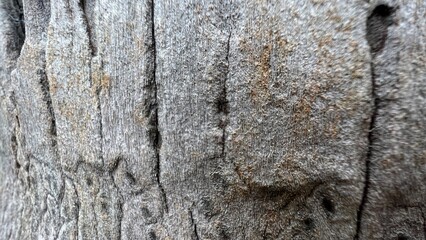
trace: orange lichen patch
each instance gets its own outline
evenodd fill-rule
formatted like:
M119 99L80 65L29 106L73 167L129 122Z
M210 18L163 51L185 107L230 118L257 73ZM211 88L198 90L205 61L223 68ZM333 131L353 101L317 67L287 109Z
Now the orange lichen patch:
M109 75L103 74L101 80L101 85L102 89L104 89L108 90L110 87L110 85L111 79Z
M414 157L414 162L416 166L424 166L422 165L426 164L426 151L424 151L420 153L419 152L418 156Z
M337 23L341 23L343 19L340 15L337 14L337 10L328 10L326 14L328 20L329 20L333 21Z
M364 75L364 69L357 64L356 66L355 64L355 66L351 68L351 77L354 79L359 79L363 77Z
M294 105L293 112L294 120L298 122L300 122L304 121L308 119L312 109L311 104L313 103L307 98L303 97Z
M281 57L285 57L289 55L288 54L294 51L296 47L296 43L291 42L286 39L283 38L279 36L276 38L277 48L277 52L281 54Z
M297 122L302 122L309 119L309 117L312 111L312 106L314 102L317 98L321 96L321 94L324 90L324 87L326 90L326 86L321 86L319 82L314 82L310 84L309 84L305 90L304 89L303 94L296 103L293 108L294 120Z
M49 85L49 89L51 94L54 95L56 94L58 88L58 84L56 78L53 76L48 76Z
M144 104L138 104L137 106L136 104L135 110L133 112L133 119L134 119L136 123L138 123L142 125L146 125L148 120L147 116L146 118L145 110L146 112Z
M317 135L322 133L327 126L319 125L318 120L314 119L322 118L329 113L317 108L316 101L328 101L324 94L329 91L332 86L329 82L325 82L313 81L315 82L308 83L306 89L304 89L303 93L298 99L293 106L293 114L291 119L293 123L293 132L295 135L310 136ZM338 128L332 130L337 133Z
M381 166L385 169L387 169L392 168L395 164L393 160L389 159L385 159L381 161L380 162Z
M325 130L325 134L326 136L331 138L336 139L340 133L340 129L341 119L340 115L336 115L331 121L327 121L326 129Z
M66 106L66 104L59 104L58 111L59 109L60 114L66 118L68 120L73 119L74 115L75 115L74 113L74 109L70 107Z
M321 4L325 3L326 0L312 0L310 1L314 4Z
M256 102L263 102L268 99L270 95L269 90L270 69L270 57L272 49L272 45L270 44L265 46L264 46L260 57L260 61L256 62L255 63L257 69L258 75L257 73L258 77L257 77L252 85L252 86L250 94L252 99Z
M91 80L92 78L92 91L96 91L95 92L100 88L107 91L109 90L111 82L111 77L101 70L93 70L92 73Z
M349 22L346 22L342 25L340 30L343 32L352 32L353 30L353 26L352 21L347 21Z
M235 165L235 171L240 179L247 185L250 185L251 181L252 183L252 179L254 172L254 167L250 165L236 164Z
M322 48L326 46L331 46L333 41L332 35L327 35L323 37L319 40L318 45L319 48Z

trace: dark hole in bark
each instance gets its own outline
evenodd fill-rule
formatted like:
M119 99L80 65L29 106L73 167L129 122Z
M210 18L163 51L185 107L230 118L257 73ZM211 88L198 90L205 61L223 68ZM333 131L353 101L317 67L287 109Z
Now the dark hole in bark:
M373 11L373 14L383 17L387 17L391 15L393 11L393 8L388 6L384 4L380 4L382 5L378 5Z
M393 22L392 16L395 10L394 8L383 4L377 6L370 15L367 20L367 40L370 46L370 51L374 54L380 52L384 48L386 41L388 33L388 28Z
M141 209L142 215L145 219L151 218L152 216L151 212L146 208L145 207Z
M312 218L308 218L304 220L304 225L305 223L306 230L310 230L314 228L314 222Z
M126 172L126 178L129 180L130 184L135 184L136 183L136 179L135 178L130 172Z
M282 196L287 193L286 189L281 188L277 187L272 187L260 186L262 187L253 188L252 190L252 194L253 194L260 198L273 199L275 199Z
M91 178L87 178L86 181L87 185L90 186L94 183L93 182Z
M101 206L102 210L106 212L108 210L108 206L107 203L103 202L102 201Z
M157 238L155 232L151 231L150 231L148 235L148 239L151 240L156 240Z
M224 96L220 96L216 101L216 108L219 113L229 114L228 113L228 102Z
M15 154L16 154L17 148L17 139L16 135L12 135L11 138L11 144L12 150L14 153Z
M335 211L335 207L333 202L329 199L325 197L324 197L322 201L322 205L326 211L331 212L329 213L334 213Z
M409 240L410 238L404 234L403 233L399 233L397 237L398 240Z
M118 168L120 161L121 161L124 159L120 156L119 156L115 158L111 161L110 167L110 171L113 172Z
M220 239L227 240L231 238L229 236L227 230L223 229L221 229L219 233L219 234Z

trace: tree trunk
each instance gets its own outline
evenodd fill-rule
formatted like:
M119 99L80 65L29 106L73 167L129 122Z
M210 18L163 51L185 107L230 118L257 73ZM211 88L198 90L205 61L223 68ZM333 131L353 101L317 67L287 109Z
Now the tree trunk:
M96 1L68 0L0 0L0 239L426 239L426 2L418 0L351 1L339 0L268 1L110 0Z

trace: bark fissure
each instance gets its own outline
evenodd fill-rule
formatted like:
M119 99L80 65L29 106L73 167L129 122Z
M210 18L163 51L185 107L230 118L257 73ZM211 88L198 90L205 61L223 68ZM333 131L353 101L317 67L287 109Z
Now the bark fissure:
M230 60L229 62L230 46L230 42L232 31L230 31L227 39L226 46L226 55L225 59L226 63L225 74L225 78L222 82L222 91L219 97L218 107L220 111L220 113L222 113L221 125L222 129L222 148L221 153L224 160L225 162L226 160L226 128L228 124L228 115L229 111L228 100L227 81L229 77L229 68Z
M121 239L122 234L121 231L122 227L123 213L123 202L120 200L118 207L118 212L119 210L118 215L119 213L118 219L119 217L118 222L118 239Z
M426 215L422 207L419 207L423 221L423 233L425 240L426 238Z
M194 219L193 216L193 211L191 210L189 210L189 214L192 227L193 225L193 229L194 235L196 240L199 240L200 239L197 228L197 224L196 224Z
M39 77L39 81L41 88L43 100L46 104L49 115L50 121L50 127L49 132L52 137L52 146L56 148L57 144L57 138L56 119L55 114L52 102L52 97L50 91L50 84L47 77L45 70L44 71L45 67L43 69L38 71Z
M365 163L365 175L364 186L360 205L359 206L357 214L357 221L356 232L354 239L360 239L362 219L366 203L367 204L370 185L371 165L371 159L373 155L375 138L375 132L379 107L381 103L381 100L377 93L379 87L376 79L377 75L375 63L376 55L384 49L386 43L388 31L388 27L393 23L392 16L394 9L386 5L378 5L367 19L366 31L367 30L366 38L370 48L370 52L371 60L370 64L371 78L371 96L373 100L373 104L371 112L370 123L368 131L368 146Z
M267 233L268 223L266 223L262 233L262 239L265 240L267 239Z
M95 45L94 44L91 30L87 14L86 7L86 1L84 0L80 0L78 4L82 14L83 23L85 28L88 40L87 41L88 46L90 54L91 60L89 63L90 74L89 72L90 83L93 85L94 84L93 79L92 73L93 71L93 67L92 63L93 59L97 54ZM99 129L99 136L100 140L99 145L100 149L99 158L101 160L102 164L106 164L104 163L103 154L103 140L104 138L103 133L102 112L100 95L102 90L101 86L95 86L96 91L95 91L97 114L98 122L99 126L98 131Z
M16 126L13 127L11 138L10 140L11 144L11 148L13 156L14 156L15 164L16 169L19 169L21 167L19 162L18 159L18 150L19 146L18 139L18 134L17 132L20 127L20 121L18 115L18 113L15 113L15 122ZM14 109L17 111L17 106L15 94L12 90L12 92L10 98L12 104Z
M86 32L87 34L89 47L92 57L95 55L96 55L96 49L93 42L92 34L87 15L86 6L86 1L84 0L80 0L78 4L82 12L82 18L86 28Z
M153 118L152 123L153 121L153 145L156 157L156 165L155 167L156 181L162 196L163 206L166 213L168 212L168 207L167 196L164 188L161 182L161 157L160 153L161 149L161 133L159 129L158 108L159 108L158 89L158 85L156 77L157 63L157 51L156 47L155 26L155 5L154 0L151 0L150 11L151 24L152 52L152 79L151 79L154 103L150 110Z
M122 158L118 158L111 171L109 171L110 176L112 181L112 183L118 194L119 199L118 208L118 239L121 239L121 229L123 217L123 209L124 199L123 195L120 190L116 183L116 181L114 177L114 173L117 169L119 162L123 160Z
M13 23L15 30L14 28L17 38L15 41L16 46L15 44L16 49L20 51L24 42L25 38L25 23L23 7L22 3L18 0L11 2L12 6L11 7L7 13L9 20Z
M69 180L70 180L74 190L76 198L76 213L75 211L76 217L76 239L79 239L79 225L80 207L81 205L77 189L74 182L72 178L69 178Z
M376 122L377 112L378 100L375 95L374 91L375 86L374 79L374 70L372 70L373 92L374 104L371 117L368 136L368 148L365 163L365 173L364 186L360 205L359 206L357 214L357 220L356 233L354 239L359 239L361 230L362 216L364 211L368 196L370 184L371 159L373 150L374 127ZM372 66L373 69L373 63Z

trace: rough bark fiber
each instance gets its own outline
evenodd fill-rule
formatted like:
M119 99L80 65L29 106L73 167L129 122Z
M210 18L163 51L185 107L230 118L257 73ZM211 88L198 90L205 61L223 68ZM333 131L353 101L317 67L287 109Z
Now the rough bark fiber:
M332 0L274 1L105 0L101 1L69 0L0 0L0 239L426 239L426 6L426 2L413 0L357 1Z

